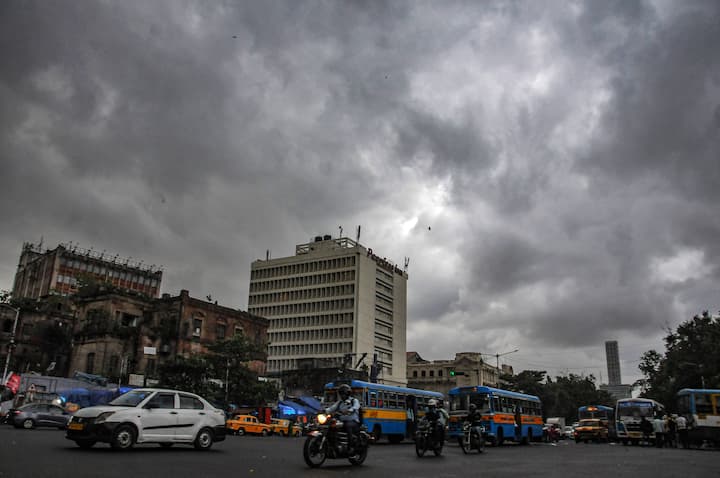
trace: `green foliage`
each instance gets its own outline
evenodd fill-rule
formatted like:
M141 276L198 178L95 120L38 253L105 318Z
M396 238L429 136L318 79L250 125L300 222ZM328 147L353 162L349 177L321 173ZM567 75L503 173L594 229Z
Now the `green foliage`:
M508 383L507 389L538 396L541 400L543 405L543 413L545 417L564 417L568 420L573 421L577 419L577 409L584 405L601 405L614 406L614 400L610 394L596 388L595 379L592 375L586 377L573 374L556 377L555 381L546 376L546 372L529 370L513 376L505 376L501 377Z
M664 356L653 349L644 353L639 368L644 378L635 383L641 388L641 396L655 399L671 409L675 406L676 392L683 388L702 388L704 382L704 388L720 388L720 320L711 316L707 310L691 319L680 324L675 332L670 331L665 338L666 350Z
M197 393L217 403L231 403L254 406L262 405L277 396L277 389L273 383L258 381L258 375L250 370L246 364L250 361L265 358L265 348L261 345L249 341L244 335L240 334L226 340L218 342L209 346L209 353L197 355L187 359L180 359L174 363L161 365L158 370L161 384L173 388L179 388ZM218 380L224 382L222 386L218 385Z

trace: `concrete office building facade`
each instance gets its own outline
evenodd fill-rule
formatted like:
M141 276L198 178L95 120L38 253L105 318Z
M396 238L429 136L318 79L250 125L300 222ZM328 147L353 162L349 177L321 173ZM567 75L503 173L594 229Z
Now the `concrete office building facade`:
M317 237L310 243L297 245L295 256L254 261L251 266L248 313L269 319L268 332L269 343L267 369L269 375L295 370L307 359L319 360L327 367L342 367L352 361L350 368L370 370L377 356L377 382L398 385L406 385L406 329L407 273L357 242L345 237L336 238L326 235Z

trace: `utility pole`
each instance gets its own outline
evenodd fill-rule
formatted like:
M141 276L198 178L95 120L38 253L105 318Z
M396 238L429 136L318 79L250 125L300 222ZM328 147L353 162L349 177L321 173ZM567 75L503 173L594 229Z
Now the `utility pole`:
M15 347L15 340L16 330L18 322L20 309L11 306L7 304L0 304L0 306L5 307L14 311L15 315L13 324L11 334L10 340L8 344L7 354L3 372L2 377L3 382L2 385L5 385L13 348Z

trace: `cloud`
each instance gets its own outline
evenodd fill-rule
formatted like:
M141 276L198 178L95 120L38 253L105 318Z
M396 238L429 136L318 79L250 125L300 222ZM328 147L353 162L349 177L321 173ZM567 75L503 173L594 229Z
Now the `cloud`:
M124 2L87 4L7 3L0 14L0 141L3 225L0 237L0 288L10 288L22 241L75 242L165 266L164 290L173 293L184 287L200 298L208 294L229 306L246 308L250 262L269 253L274 257L294 254L294 246L342 227L349 237L362 224L362 243L399 264L410 257L408 292L408 346L427 358L450 358L458 351L500 352L520 348L504 359L516 366L571 370L580 361L590 371L604 367L603 341L617 338L629 369L624 376L638 376L633 365L645 349L658 346L665 329L705 309L718 309L714 284L720 277L716 186L720 177L720 61L720 9L716 2L577 2L560 7L552 2L401 2L208 4L188 2Z

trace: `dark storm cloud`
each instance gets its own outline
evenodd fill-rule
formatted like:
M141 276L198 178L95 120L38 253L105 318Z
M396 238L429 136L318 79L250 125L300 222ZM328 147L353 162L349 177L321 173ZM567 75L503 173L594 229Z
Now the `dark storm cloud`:
M4 2L0 9L0 151L3 175L0 199L5 217L0 242L0 274L8 289L22 241L71 241L165 265L165 291L187 288L198 297L209 293L228 306L246 306L250 261L293 254L294 245L343 227L348 237L363 223L362 242L398 263L409 255L408 345L428 358L451 358L459 349L489 351L521 347L529 356L561 346L582 354L607 337L588 337L587 324L606 328L608 337L636 343L701 310L718 308L714 285L720 277L719 220L716 213L720 164L720 7L717 2L365 2ZM603 360L594 351L587 360Z

